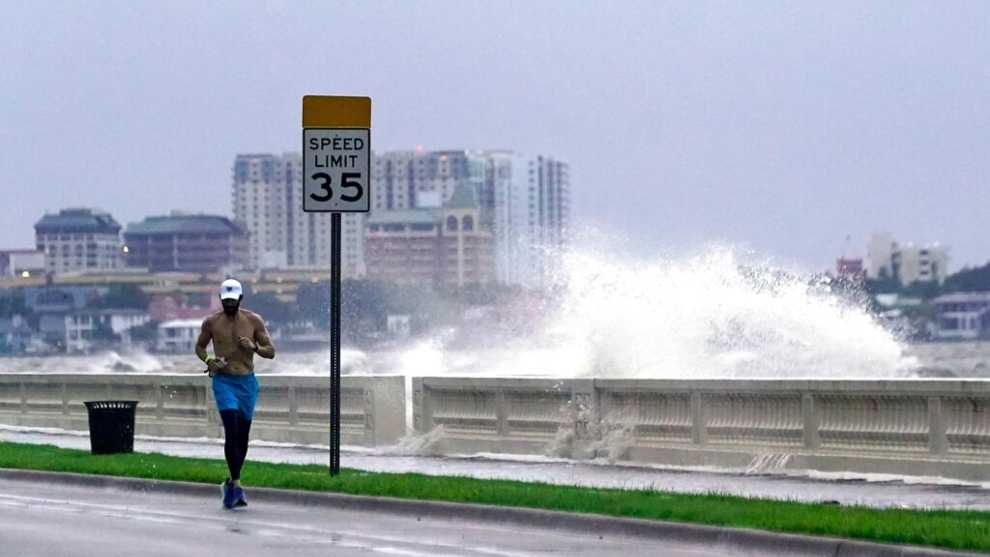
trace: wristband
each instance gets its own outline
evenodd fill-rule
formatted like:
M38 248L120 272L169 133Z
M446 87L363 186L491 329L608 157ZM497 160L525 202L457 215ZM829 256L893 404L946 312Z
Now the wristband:
M213 358L210 356L208 354L204 360L204 363L208 365Z

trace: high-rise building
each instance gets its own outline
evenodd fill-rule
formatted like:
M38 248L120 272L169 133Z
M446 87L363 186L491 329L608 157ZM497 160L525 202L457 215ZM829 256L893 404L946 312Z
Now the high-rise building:
M562 251L568 242L568 228L570 224L570 170L567 164L549 157L526 159L510 153L492 155L493 165L490 179L494 182L495 204L496 257L498 262L499 281L506 283L537 287L551 284L558 269Z
M566 243L570 216L569 169L567 164L548 157L528 158L510 151L498 150L464 151L396 151L377 154L373 157L372 184L372 212L437 207L448 201L459 186L467 186L479 205L480 217L479 227L494 234L497 274L499 282L532 286L545 285L554 272L560 251Z
M63 210L56 214L46 214L35 225L37 251L44 253L46 272L56 274L78 271L116 269L121 266L121 253L120 224L108 213L94 209L80 208Z
M250 267L257 269L328 268L331 261L331 213L303 212L302 159L298 153L286 153L281 156L271 154L239 155L235 158L233 173L233 212L235 220L242 223L250 233ZM343 213L342 218L341 251L342 273L346 276L364 276L363 245L363 229L364 215L360 213Z

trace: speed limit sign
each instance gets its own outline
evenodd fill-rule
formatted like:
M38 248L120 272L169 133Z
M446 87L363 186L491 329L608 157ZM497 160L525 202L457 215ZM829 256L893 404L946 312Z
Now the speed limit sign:
M341 245L343 212L369 212L371 99L367 97L353 97L308 95L303 97L303 209L307 212L330 212L331 228L330 241L330 383L330 438L329 471L331 476L336 476L340 469L341 360L340 356L341 286Z
M368 212L370 208L370 97L356 97L305 96L303 105L303 210L307 212Z

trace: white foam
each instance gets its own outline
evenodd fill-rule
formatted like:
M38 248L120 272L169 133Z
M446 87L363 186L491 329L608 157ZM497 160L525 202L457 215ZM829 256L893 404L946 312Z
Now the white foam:
M662 259L650 262L627 260L593 251L575 251L564 256L563 279L564 295L550 327L561 346L583 355L585 362L573 371L598 377L663 378L692 377L892 377L902 374L911 363L902 358L903 346L859 305L834 293L829 283L809 284L807 279L767 266L744 266L731 249L713 249L707 253L682 260Z

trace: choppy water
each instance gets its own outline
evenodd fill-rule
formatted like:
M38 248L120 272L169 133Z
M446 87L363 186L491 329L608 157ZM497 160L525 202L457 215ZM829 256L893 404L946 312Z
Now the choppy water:
M553 293L536 307L515 307L523 317L501 314L496 321L474 320L411 342L400 348L367 352L345 347L342 351L342 371L346 374L371 374L554 377L650 378L707 377L765 378L872 378L926 376L984 377L990 374L990 343L905 344L875 321L864 309L860 300L838 292L837 285L825 279L810 285L807 278L766 265L742 264L735 250L715 248L695 257L663 258L652 261L620 256L612 247L575 251L563 256ZM108 352L89 356L24 357L0 359L0 373L125 373L198 374L204 367L193 354L169 355ZM275 360L257 360L257 372L290 375L329 375L329 349L313 352L279 352Z
M905 355L910 358L916 358L921 368L922 373L931 376L941 376L971 378L990 378L990 341L970 341L962 342L927 343L912 344L905 347Z
M413 343L408 349L369 353L347 348L342 349L342 374L397 374L415 376L455 375L553 377L576 375L566 373L569 359L573 364L578 360L563 351L550 349L523 351L503 350L449 351L433 341ZM158 374L201 374L203 366L193 354L159 354L106 352L92 355L0 358L0 373L135 373ZM912 367L906 369L905 376L921 374L976 378L990 377L990 341L909 344L902 347L903 357ZM273 361L263 360L256 363L256 372L295 376L330 375L330 353L327 349L313 352L281 352Z

